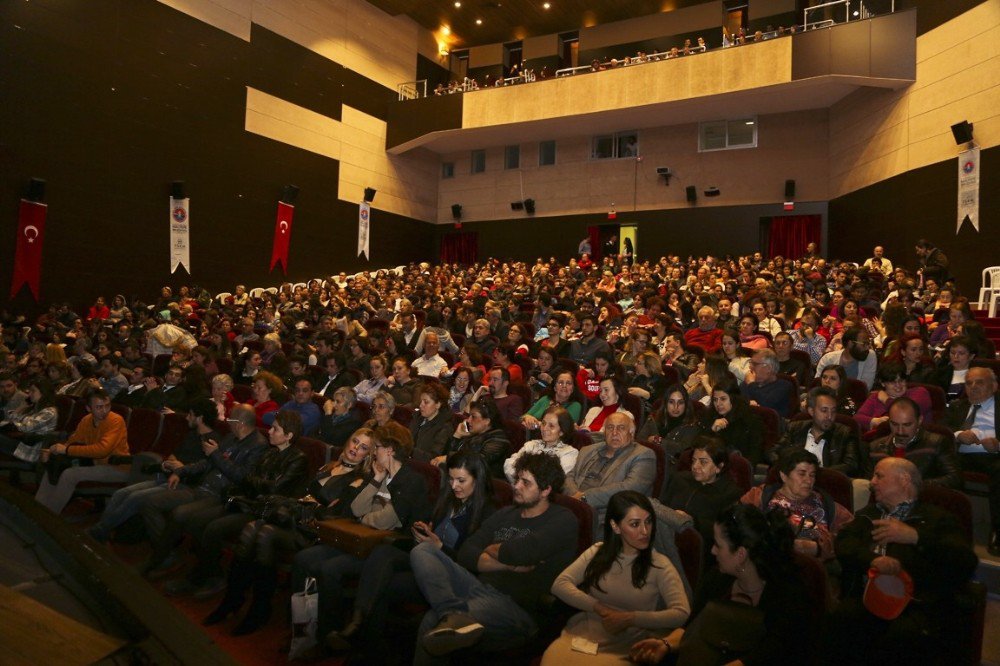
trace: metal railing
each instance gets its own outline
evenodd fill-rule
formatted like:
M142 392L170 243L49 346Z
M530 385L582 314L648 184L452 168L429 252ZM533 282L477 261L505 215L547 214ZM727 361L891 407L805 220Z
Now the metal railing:
M840 23L870 18L880 12L872 9L873 0L834 0L803 9L803 29L808 30L831 26ZM888 0L890 14L895 12L895 0ZM843 6L843 17L838 16L838 9Z
M401 83L397 85L398 99L399 101L422 98L427 96L427 79Z

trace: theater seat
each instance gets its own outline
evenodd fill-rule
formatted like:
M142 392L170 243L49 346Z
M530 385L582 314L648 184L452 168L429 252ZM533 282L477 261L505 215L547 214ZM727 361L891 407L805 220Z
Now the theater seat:
M593 535L594 513L593 508L587 504L562 493L549 496L552 503L569 509L577 519L578 526L577 556L583 552L593 544Z

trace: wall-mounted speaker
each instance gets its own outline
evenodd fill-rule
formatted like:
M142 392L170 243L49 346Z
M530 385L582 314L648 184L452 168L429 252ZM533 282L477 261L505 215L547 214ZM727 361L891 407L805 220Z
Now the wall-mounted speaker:
M280 201L293 206L299 192L298 186L290 184L283 187Z
M691 185L686 187L686 198L688 202L693 203L697 202L697 190L696 186Z
M535 201L529 198L523 201L525 212L530 215L535 213Z
M794 199L796 186L795 180L791 179L785 181L785 187L784 194L785 200L790 200Z
M520 201L515 201L510 203L511 211L519 211L524 209L524 202Z
M460 220L462 216L462 206L459 204L452 204L451 208L453 219Z
M376 188L366 187L364 191L364 201L368 203L373 202L376 194Z
M957 145L968 143L973 141L973 124L964 120L951 126L951 129Z

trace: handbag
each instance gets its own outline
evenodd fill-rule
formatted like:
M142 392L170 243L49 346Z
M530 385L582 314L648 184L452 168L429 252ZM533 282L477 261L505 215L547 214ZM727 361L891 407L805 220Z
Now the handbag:
M19 460L29 463L36 463L39 458L44 441L40 441L35 444L30 444L22 440L13 452L13 456Z
M316 579L308 576L305 580L304 590L291 594L291 611L292 635L288 659L292 660L302 657L317 644L316 635L318 616L318 593Z
M679 652L678 666L699 666L728 663L754 648L767 635L762 609L731 601L710 601L688 627L682 639Z
M371 552L377 546L402 536L397 532L389 530L379 530L346 518L317 521L317 527L321 541L338 549L361 559L365 559Z

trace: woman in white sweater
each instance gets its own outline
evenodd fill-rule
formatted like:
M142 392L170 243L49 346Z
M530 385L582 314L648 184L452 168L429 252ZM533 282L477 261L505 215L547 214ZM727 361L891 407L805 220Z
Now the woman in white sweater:
M660 635L664 629L682 626L690 615L690 606L679 574L669 559L651 548L655 538L656 518L650 500L636 491L623 491L613 495L609 502L604 523L604 540L586 551L557 578L552 587L552 593L581 612L571 618L561 636L549 646L543 657L542 666L573 663L602 664L629 664L629 650L635 640Z
M571 445L575 431L574 419L566 409L558 405L553 405L546 410L540 422L540 428L541 438L526 442L521 449L517 451L505 461L503 467L505 475L510 483L514 484L515 466L518 459L527 453L547 453L557 457L565 473L568 474L574 469L579 451Z

